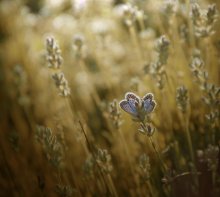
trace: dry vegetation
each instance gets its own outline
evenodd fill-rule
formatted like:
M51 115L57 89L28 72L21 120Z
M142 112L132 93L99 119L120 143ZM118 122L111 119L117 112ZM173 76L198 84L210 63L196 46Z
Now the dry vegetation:
M220 20L219 16L220 0L172 0L168 1L160 0L55 0L1 0L0 5L0 166L0 196L89 196L100 196L199 197L220 197L220 155L219 151L220 139L220 87ZM153 111L153 103L147 103L152 109L146 114L145 108L140 105L128 114L120 108L119 103L127 92L133 92L141 98L148 93L152 93L157 106ZM148 94L148 102L137 98L137 103L154 102Z

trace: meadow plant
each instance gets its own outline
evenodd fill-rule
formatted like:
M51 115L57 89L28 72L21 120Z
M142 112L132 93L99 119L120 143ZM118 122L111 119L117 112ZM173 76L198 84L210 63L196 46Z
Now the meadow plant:
M141 176L144 182L148 181L150 178L150 173L151 167L150 163L149 158L146 154L142 154L139 158L139 166L141 170Z
M160 154L157 149L154 141L153 140L152 136L154 133L155 129L149 121L149 119L145 124L146 117L150 115L150 114L154 109L156 105L155 99L154 101L153 98L153 94L151 93L146 94L143 98L140 98L133 93L129 92L125 94L125 100L123 100L120 102L120 106L121 108L132 116L133 120L140 123L140 127L139 131L143 134L148 136L153 148L161 163L161 164L165 174L166 170L166 168L167 168L161 158Z
M131 0L127 1L117 0L44 1L22 0L17 1L1 0L0 5L0 129L0 196L63 196L67 197L122 196L134 197L138 196L161 197L220 197L220 110L220 72L219 17L220 1L214 0L157 0ZM118 102L125 92L125 98Z
M190 157L192 164L191 162L192 168L192 172L195 178L195 183L198 187L198 181L196 165L195 157L194 152L191 135L190 133L189 126L189 114L188 110L189 100L188 91L184 86L180 86L182 87L177 88L177 92L176 99L178 108L180 109L183 114L185 122L186 137L189 148Z
M61 197L69 197L73 196L74 190L71 186L67 185L68 186L64 185L58 184L56 188L56 193Z
M79 59L83 57L84 56L83 51L84 37L80 34L76 34L73 39L73 48L76 58L80 58Z
M215 23L218 16L218 13L215 4L209 5L207 9L206 10L202 10L198 4L194 4L192 7L192 16L193 22L195 29L195 35L199 37L206 37L214 34L216 32L212 29L215 27L213 27Z
M62 72L60 73L56 73L52 75L52 77L54 81L57 88L59 89L60 93L59 95L66 97L66 96L70 95L70 89L68 85L68 82L65 77L63 73Z
M100 167L102 171L106 173L110 173L112 170L112 166L110 162L111 162L111 156L109 155L107 150L97 149L96 161L97 163Z
M211 133L211 137L210 137L213 144L215 144L215 132L217 132L213 128L217 125L216 123L219 119L219 109L220 101L219 103L220 91L220 87L217 87L215 84L209 83L208 73L205 69L204 66L204 62L201 58L200 51L196 50L195 49L192 60L190 64L190 67L195 79L198 84L200 88L204 93L202 99L204 103L208 106L209 110L209 111L205 116L209 125Z
M118 103L116 99L114 100L109 105L109 116L116 130L118 130L120 127L122 123L121 117L121 113L118 108Z
M54 69L60 69L63 61L63 59L61 55L61 51L58 44L57 43L53 37L48 37L46 40L47 57L47 60L49 64L48 67Z
M188 103L189 103L188 90L184 87L186 86L182 86L178 88L177 91L176 99L177 103L179 109L184 113L187 111Z
M148 156L145 153L143 154L139 157L139 164L140 172L139 172L140 174L141 182L145 183L147 186L149 191L149 195L155 195L155 191L153 190L152 185L150 179L151 173L150 175L151 171L151 167L150 163L149 159L150 160Z
M165 71L165 66L167 63L167 61L169 53L169 45L170 43L168 39L163 35L157 41L155 47L155 49L158 55L156 62L150 64L150 73L152 74L153 78L155 78L157 82L157 87L158 85L159 89L163 89L165 85L165 83L167 79L166 70Z
M38 126L37 129L36 133L36 137L37 141L41 143L43 147L45 155L48 160L54 167L59 168L61 167L61 163L63 159L64 155L63 150L61 143L57 140L57 136L53 134L51 129L46 127L40 126Z
M70 95L70 89L68 85L68 82L65 77L63 73L60 71L63 59L61 55L61 51L58 44L57 43L53 37L48 37L46 40L47 57L46 57L49 64L48 67L56 71L54 72L56 73L52 74L52 77L54 81L56 86L60 92L59 95L66 97L66 96Z
M94 158L90 155L86 160L83 166L83 170L86 176L86 177L90 178L94 178L95 177L94 174L94 167L95 165Z

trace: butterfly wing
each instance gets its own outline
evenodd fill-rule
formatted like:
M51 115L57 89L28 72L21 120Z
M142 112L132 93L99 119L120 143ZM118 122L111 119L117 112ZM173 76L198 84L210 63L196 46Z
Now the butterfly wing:
M138 102L139 101L139 97L133 93L131 92L129 92L125 94L125 99L128 100L133 100Z
M140 98L138 96L131 92L129 92L125 94L125 98L128 102L133 111L137 112L135 113L138 114L137 110L140 100Z
M156 103L153 99L153 94L149 93L147 94L143 97L144 109L146 113L151 113L154 109L156 105Z
M122 100L119 104L122 109L126 112L132 115L133 116L137 116L138 114L135 106L128 101L126 100Z

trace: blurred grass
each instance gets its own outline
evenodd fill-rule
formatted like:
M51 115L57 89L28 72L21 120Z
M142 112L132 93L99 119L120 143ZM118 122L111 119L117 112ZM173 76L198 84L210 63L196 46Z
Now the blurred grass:
M215 84L219 90L220 76L220 42L219 38L220 24L218 16L213 26L214 34L208 33L206 37L195 35L196 27L191 16L192 4L187 8L189 1L171 1L171 12L165 1L144 0L132 1L129 6L122 5L125 1L98 0L52 1L0 1L0 78L1 82L0 93L1 108L0 119L0 175L0 196L178 196L216 196L220 194L219 166L218 162L219 156L219 92L216 97L217 105L206 105L201 98L205 97L209 98L209 92L200 89L201 83L196 82L190 65L196 48L200 51L200 60L204 60L204 66L201 70L207 71L208 76L207 84ZM178 177L166 185L160 181L164 175L147 137L138 132L139 125L131 120L130 116L120 111L121 115L119 119L122 123L118 129L114 127L109 110L109 105L115 98L119 101L123 99L126 92L134 92L141 97L147 93L152 92L157 103L156 109L152 115L152 121L157 129L153 137L169 169L172 178ZM45 41L48 36L54 36L60 48L63 61L61 68L68 82L71 92L70 97L61 97L51 77L52 72L57 72L48 68L47 55ZM183 84L188 90L189 102L187 116L189 123L188 127L192 137L193 151L196 157L196 168L199 173L199 185L197 189L192 181L193 173L187 140L185 136L186 126L184 116L178 108L176 101L176 89ZM163 34L169 41L169 53L167 63L162 65L166 75L162 82L164 88L158 88L158 81L161 73L152 73L153 64L158 60L158 53L155 48L157 41ZM102 172L102 166L106 167L96 154L97 148L107 149L111 157L112 172ZM139 158L144 152L149 156L151 166L149 179L142 181L144 173L139 167ZM207 9L209 4L216 3L216 10L220 10L220 3L216 0L198 1L202 10ZM212 113L218 113L211 125L205 115ZM78 121L81 121L89 141L89 147ZM52 157L61 159L57 166L51 165ZM36 139L36 133L41 125L40 144ZM46 127L51 129L51 133L45 135ZM197 150L202 151L202 156L197 157ZM177 176L189 171L187 175ZM212 138L213 132L215 136L214 142Z

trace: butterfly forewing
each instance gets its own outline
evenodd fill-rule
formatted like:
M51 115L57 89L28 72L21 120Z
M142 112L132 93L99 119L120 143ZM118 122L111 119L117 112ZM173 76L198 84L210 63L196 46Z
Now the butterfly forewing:
M126 100L122 100L119 104L122 109L128 113L134 116L137 116L138 114L136 108L129 103L130 102Z
M128 92L127 94L126 92L125 98L128 102L133 111L136 111L137 112L138 105L140 101L140 98L133 93L132 92Z
M134 94L135 93L129 92L125 94L125 99L128 100L134 100L138 102L139 101L139 97Z
M154 101L148 102L149 101L144 101L144 108L146 112L146 113L150 113L154 110L156 103Z
M147 93L143 98L144 102L146 100L153 100L153 94L151 93Z
M156 104L154 100L153 99L153 94L150 93L146 94L143 98L144 105L144 109L146 112L147 113L151 113L155 107Z

